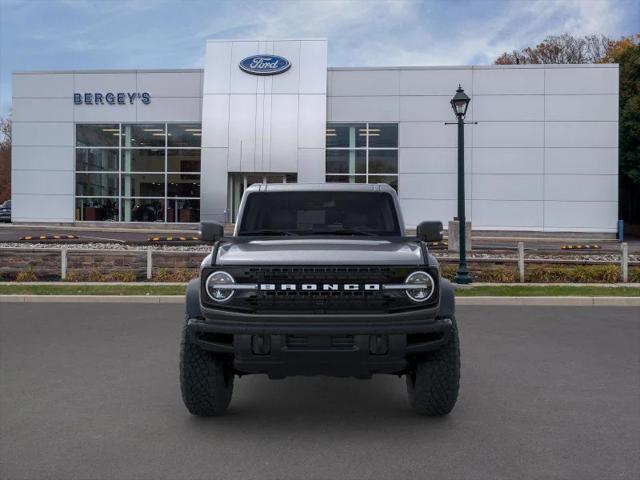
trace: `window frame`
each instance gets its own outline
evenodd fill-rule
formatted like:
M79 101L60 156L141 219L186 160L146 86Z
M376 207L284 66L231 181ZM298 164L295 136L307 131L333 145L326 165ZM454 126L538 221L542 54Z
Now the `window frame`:
M365 183L369 184L369 177L391 176L396 177L396 184L399 184L399 124L396 122L380 122L354 121L352 122L327 122L325 129L327 130L337 125L351 125L353 126L364 125L367 133L366 137L365 146L356 147L342 147L328 146L325 139L325 152L333 151L365 151L365 173L330 173L326 171L327 161L327 155L325 154L325 183L329 177L338 177L343 176L364 177ZM398 167L396 173L370 173L369 163L370 163L369 157L370 151L393 151L397 152L396 158L398 163ZM374 147L370 146L370 131L371 125L391 125L396 126L398 135L396 147Z
M123 221L123 211L125 199L137 198L144 199L157 199L164 201L164 218L161 223L177 223L168 220L167 206L170 201L185 200L201 202L202 160L201 132L200 136L200 146L169 146L169 125L192 125L202 131L202 122L111 122L97 121L95 122L80 122L74 123L74 221L79 222L93 222L85 220L76 220L76 200L81 199L110 199L116 201L117 219L113 222L124 223L139 223L133 220ZM124 196L122 181L124 176L133 174L162 175L164 179L164 192L163 197L138 197ZM123 170L123 155L125 150L164 150L164 166L162 171L150 172L131 172ZM151 124L164 125L164 146L136 146L130 147L123 145L123 128L127 125L149 125ZM77 174L116 174L118 183L117 196L100 196L78 195ZM77 134L78 126L93 125L106 125L118 127L118 146L94 146L77 144ZM77 150L92 150L117 150L117 170L112 171L96 170L77 170ZM197 176L200 183L200 195L196 197L168 197L168 178L169 174L187 174L191 176ZM200 163L198 170L193 172L178 172L168 171L168 161L169 151L176 150L198 150Z

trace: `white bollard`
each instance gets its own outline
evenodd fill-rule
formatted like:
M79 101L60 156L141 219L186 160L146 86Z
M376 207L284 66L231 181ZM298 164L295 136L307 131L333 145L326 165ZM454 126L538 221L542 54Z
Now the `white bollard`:
M628 245L626 242L621 244L621 260L622 280L623 284L628 282L628 270L629 260L628 249Z
M149 281L152 277L152 269L153 265L152 260L152 248L148 246L147 251L147 269L146 276Z
M61 250L61 280L65 280L67 276L67 247L62 247Z
M520 283L524 283L525 281L525 270L524 247L524 242L518 242L518 266Z

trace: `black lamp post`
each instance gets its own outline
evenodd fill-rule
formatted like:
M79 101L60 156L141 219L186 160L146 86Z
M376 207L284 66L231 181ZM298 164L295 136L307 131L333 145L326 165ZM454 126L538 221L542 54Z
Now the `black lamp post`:
M466 262L466 227L465 204L464 142L464 119L470 100L460 85L450 102L457 118L458 134L458 214L459 236L459 264L458 269L453 281L459 284L468 284L472 282L472 278L469 275Z

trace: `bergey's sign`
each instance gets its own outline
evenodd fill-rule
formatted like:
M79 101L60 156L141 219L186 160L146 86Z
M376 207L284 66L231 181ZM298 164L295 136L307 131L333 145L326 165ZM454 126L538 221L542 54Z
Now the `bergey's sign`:
M79 105L119 105L134 104L134 102L138 101L146 105L150 103L151 97L148 92L119 92L115 93L111 92L105 93L74 93L74 104Z
M273 75L285 72L292 66L286 58L275 55L253 55L242 60L239 64L240 69L248 73L256 75Z

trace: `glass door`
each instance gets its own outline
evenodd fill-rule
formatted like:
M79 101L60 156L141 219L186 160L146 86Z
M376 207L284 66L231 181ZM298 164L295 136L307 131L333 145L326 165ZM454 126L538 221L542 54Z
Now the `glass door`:
M241 199L246 188L255 183L296 183L297 179L297 174L261 173L229 173L228 196L228 210L231 223L235 223Z

